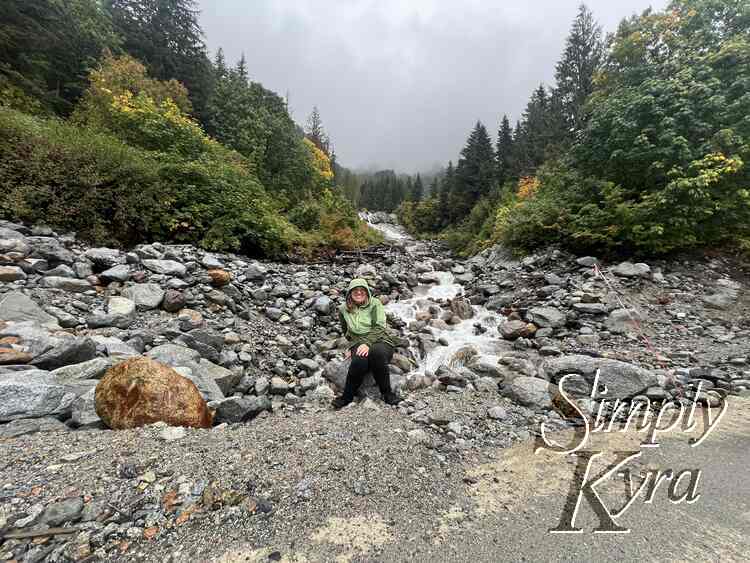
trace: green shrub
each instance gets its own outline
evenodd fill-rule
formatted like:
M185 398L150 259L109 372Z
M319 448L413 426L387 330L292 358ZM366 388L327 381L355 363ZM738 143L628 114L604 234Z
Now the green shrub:
M4 218L32 223L43 223L62 229L77 231L83 238L105 244L132 244L148 238L156 231L167 208L161 189L157 161L148 153L128 146L111 136L72 126L56 120L44 120L5 108L0 108L0 189L4 194L0 202L0 213Z

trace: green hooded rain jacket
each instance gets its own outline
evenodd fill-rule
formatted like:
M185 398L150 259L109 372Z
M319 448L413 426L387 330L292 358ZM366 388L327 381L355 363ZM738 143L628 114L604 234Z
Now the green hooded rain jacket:
M349 312L345 302L339 308L339 315L342 329L349 343L350 348L362 344L366 344L371 347L378 342L384 342L396 348L395 338L388 332L384 306L378 298L373 297L367 281L361 278L355 278L350 283L347 290L347 296L355 287L364 287L368 293L369 298L366 305L359 307L355 307L354 311Z

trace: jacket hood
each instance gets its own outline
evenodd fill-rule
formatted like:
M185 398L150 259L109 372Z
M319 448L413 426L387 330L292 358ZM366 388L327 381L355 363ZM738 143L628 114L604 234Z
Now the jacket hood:
M369 298L372 298L372 293L370 288L366 280L362 278L355 278L351 280L347 289L347 297L354 288L361 287L365 288L368 293Z

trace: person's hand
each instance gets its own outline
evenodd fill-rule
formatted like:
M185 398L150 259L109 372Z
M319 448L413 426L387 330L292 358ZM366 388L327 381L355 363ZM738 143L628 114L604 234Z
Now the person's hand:
M344 359L349 359L351 356L351 350L349 349L347 349L346 353L345 351Z
M358 356L367 357L369 352L369 348L367 344L362 344L357 348L356 353Z

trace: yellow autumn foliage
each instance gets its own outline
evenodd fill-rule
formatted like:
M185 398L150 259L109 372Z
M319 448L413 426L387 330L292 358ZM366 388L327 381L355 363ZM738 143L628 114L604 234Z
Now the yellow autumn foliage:
M311 155L313 167L322 179L329 181L333 179L333 171L329 157L312 142L309 139L305 138L304 143Z

